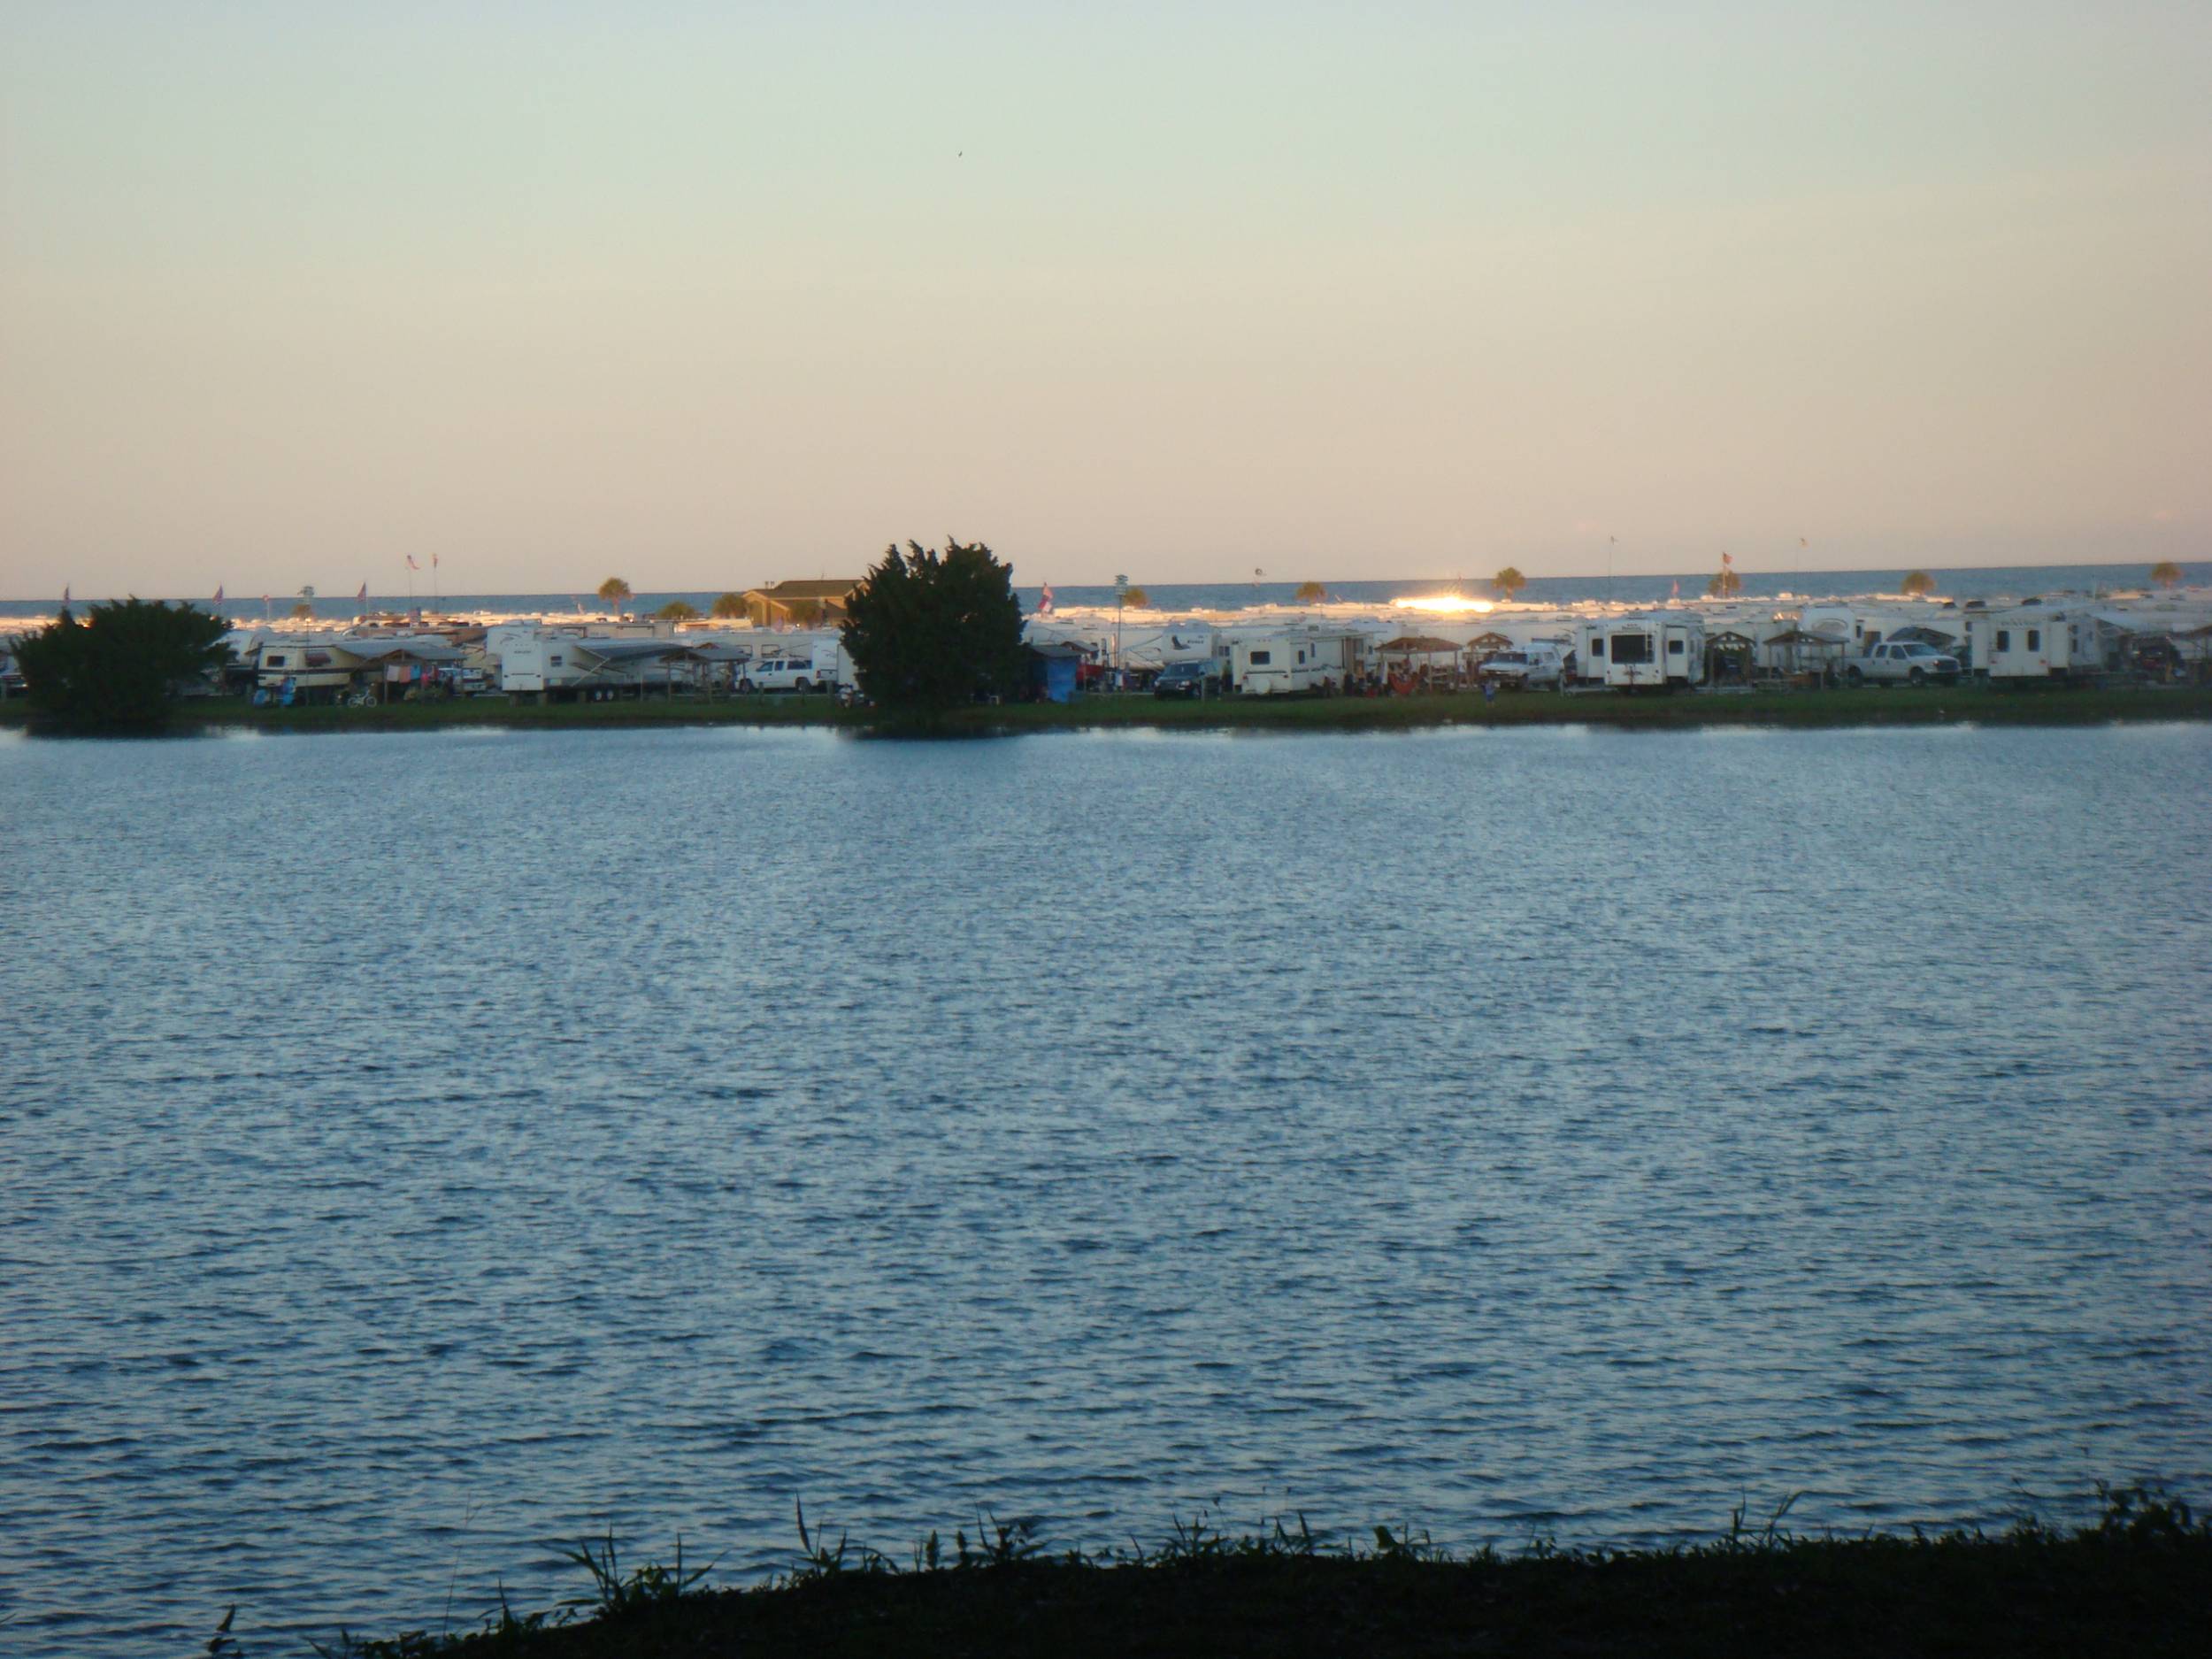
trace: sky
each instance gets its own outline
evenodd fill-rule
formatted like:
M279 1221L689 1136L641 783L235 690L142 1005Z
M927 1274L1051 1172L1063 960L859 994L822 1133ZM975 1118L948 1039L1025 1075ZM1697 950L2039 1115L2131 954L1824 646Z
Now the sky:
M402 588L405 557L439 556L446 592L706 589L859 571L891 540L987 540L1029 582L1408 578L1517 567L1541 575L1625 572L1713 569L1933 567L2212 557L2212 4L314 4L0 0L0 597Z

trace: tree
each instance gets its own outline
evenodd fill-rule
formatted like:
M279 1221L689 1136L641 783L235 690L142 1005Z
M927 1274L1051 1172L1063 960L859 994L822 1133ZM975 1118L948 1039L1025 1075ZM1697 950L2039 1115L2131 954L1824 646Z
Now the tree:
M1709 582L1705 592L1709 597L1726 598L1734 596L1740 592L1742 585L1741 578L1732 566L1724 565Z
M1120 602L1127 608L1148 608L1151 603L1148 591L1141 587L1131 587L1123 591Z
M2153 566L2150 572L2150 580L2155 584L2170 589L2180 586L2182 574L2177 565L2171 561L2162 561Z
M81 625L65 607L53 625L19 641L14 649L34 709L84 730L123 730L157 726L167 717L178 682L195 679L224 662L227 622L189 604L173 605L133 599L93 605Z
M1526 586L1526 579L1517 568L1509 565L1500 571L1492 580L1494 587L1502 597L1509 601Z
M1019 603L1012 590L1010 567L998 562L986 544L964 545L949 537L941 554L910 541L904 554L894 543L848 600L841 634L861 693L883 708L915 711L942 710L987 695L1011 695L1023 683L1026 670Z
M633 598L633 591L628 583L620 578L611 576L601 583L596 591L597 596L611 609L618 611Z
M1301 603L1316 603L1325 602L1327 596L1325 587L1321 582L1310 580L1300 584L1294 595L1294 602Z
M815 627L826 618L826 611L821 602L810 599L798 599L787 603L786 608L792 622L796 626L803 627Z
M1914 571L1906 575L1901 585L1901 592L1909 596L1919 597L1932 594L1935 588L1933 579L1924 572Z
M660 619L674 621L684 621L695 619L701 615L696 608L680 598L668 602L659 608L654 615Z
M742 595L735 592L725 592L713 602L710 615L717 619L733 619L744 618L748 613L746 602Z

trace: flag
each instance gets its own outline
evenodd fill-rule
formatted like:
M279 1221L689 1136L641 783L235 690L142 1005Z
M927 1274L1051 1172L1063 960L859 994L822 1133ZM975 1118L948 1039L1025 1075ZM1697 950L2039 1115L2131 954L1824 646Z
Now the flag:
M1722 550L1721 560L1724 569L1731 568L1732 565L1732 558L1728 552Z
M440 561L440 557L434 550L432 557L433 568L434 569L438 567Z
M1800 537L1800 546L1801 549L1809 548L1809 541L1805 538Z
M1036 613L1040 615L1050 615L1054 608L1054 595L1048 582L1042 586L1041 600Z
M410 571L417 571L420 568L413 556L409 555L405 556L406 565Z
M1677 580L1671 583L1671 597L1679 598L1679 582Z

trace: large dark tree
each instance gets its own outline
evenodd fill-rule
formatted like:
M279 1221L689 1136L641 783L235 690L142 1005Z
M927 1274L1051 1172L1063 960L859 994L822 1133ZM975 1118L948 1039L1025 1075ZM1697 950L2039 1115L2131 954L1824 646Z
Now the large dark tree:
M188 604L173 605L134 599L91 605L82 624L65 608L54 624L18 641L15 649L33 708L61 722L88 730L125 730L158 726L167 715L178 684L197 679L223 662L226 621Z
M842 640L862 693L880 707L914 710L944 710L970 703L980 696L1014 695L1026 675L1020 606L1012 590L1010 566L999 563L986 544L964 545L949 537L941 554L910 541L904 554L894 543L847 602Z

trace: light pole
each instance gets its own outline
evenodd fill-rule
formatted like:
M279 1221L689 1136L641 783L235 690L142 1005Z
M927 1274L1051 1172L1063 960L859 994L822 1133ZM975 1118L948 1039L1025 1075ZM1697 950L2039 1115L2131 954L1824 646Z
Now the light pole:
M1116 690L1121 689L1122 663L1122 617L1128 581L1126 575L1118 573L1114 578L1117 598L1117 618L1114 646L1114 664L1116 672Z

